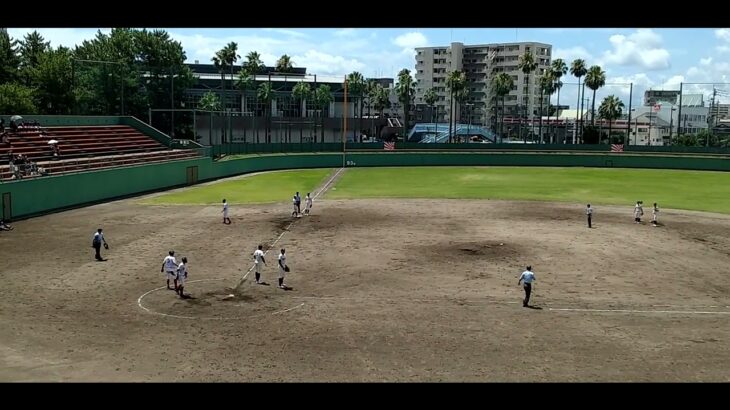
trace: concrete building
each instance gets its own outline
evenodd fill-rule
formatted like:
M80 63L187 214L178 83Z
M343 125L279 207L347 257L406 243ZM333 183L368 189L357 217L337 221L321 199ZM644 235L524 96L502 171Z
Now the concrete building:
M497 113L501 108L501 101L498 107L490 85L493 75L503 72L510 74L514 81L514 87L505 100L505 116L522 117L528 119L534 117L540 105L540 92L537 80L551 64L551 45L537 42L523 42L471 45L455 42L448 46L416 48L415 77L417 81L415 99L416 111L421 112L421 117L430 121L431 115L439 122L447 122L452 116L460 122L492 127L496 125ZM453 114L450 109L450 95L446 85L446 80L449 73L458 70L462 71L466 74L469 97L466 103ZM526 52L532 52L539 67L527 77L517 67L519 57ZM431 113L423 100L424 92L433 87L439 97L435 107L435 113ZM543 106L548 107L548 96L543 96Z
M680 119L679 107L675 105L658 103L653 107L641 106L633 110L630 127L631 145L667 145L671 137L680 134L695 134L708 128L709 107L697 106L682 106ZM663 141L656 141L657 137Z
M222 141L233 142L251 142L268 140L272 142L324 141L329 142L339 142L344 137L351 140L360 135L376 135L388 122L377 117L375 110L364 105L363 113L355 119L352 94L348 96L347 113L345 113L344 95L344 76L310 75L304 67L294 67L289 73L277 73L273 67L265 67L262 73L255 76L257 86L263 83L270 83L274 92L270 107L258 98L256 89L249 89L244 92L237 88L235 80L241 68L240 64L233 67L233 76L229 71L224 75L225 92L222 86L221 75L212 64L196 64L186 64L192 71L198 82L185 91L184 106L176 110L176 116L193 115L192 123L199 141L204 144L217 144ZM300 82L310 83L312 90L324 84L329 86L334 100L325 108L316 107L309 101L300 101L292 96L293 87ZM229 114L200 112L199 102L203 95L211 91L217 94ZM376 78L376 82L391 90L391 103L397 101L393 88L393 78ZM395 114L399 106L392 104L391 109L385 110L385 118ZM159 109L153 115L169 115L165 109Z
M716 103L711 109L711 115L714 123L719 124L721 120L726 120L730 118L730 104L722 104Z
M648 106L652 106L657 103L666 102L672 104L677 104L679 99L680 91L678 90L650 90L652 89L644 91L644 98L643 105Z

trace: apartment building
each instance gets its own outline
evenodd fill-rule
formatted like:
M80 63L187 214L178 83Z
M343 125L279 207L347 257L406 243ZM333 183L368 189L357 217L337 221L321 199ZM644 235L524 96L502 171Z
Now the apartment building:
M550 65L552 45L534 42L524 42L471 45L455 42L449 46L416 48L415 77L417 81L415 100L416 109L422 112L421 118L433 118L438 122L448 121L452 116L450 108L450 95L446 83L448 73L459 70L466 74L469 96L468 101L460 106L453 115L459 122L480 125L493 126L501 109L501 100L498 105L490 86L493 76L504 71L513 77L514 83L512 91L505 98L505 117L536 118L540 105L540 94L538 79ZM527 77L518 68L518 58L526 52L531 52L538 64L538 69ZM433 113L423 100L424 93L433 87L439 97ZM548 96L543 96L543 106L547 107Z

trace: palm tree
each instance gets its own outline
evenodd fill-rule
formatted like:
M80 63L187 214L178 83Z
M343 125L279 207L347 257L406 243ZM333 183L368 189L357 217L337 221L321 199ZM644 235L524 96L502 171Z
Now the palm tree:
M409 116L410 104L414 96L415 87L416 83L411 76L409 69L402 69L398 75L398 81L395 87L396 92L398 96L398 100L403 104L404 116L404 139L406 138L409 130Z
M594 65L589 68L586 75L585 83L587 87L593 91L592 104L592 111L591 126L595 126L595 98L597 89L605 85L606 76L604 71L602 70L600 66Z
M260 57L259 53L255 51L251 51L246 56L246 60L242 64L242 68L248 75L250 79L247 88L257 90L258 84L256 80L256 76L263 73L265 67ZM257 107L254 107L254 113L253 122L255 127ZM258 96L256 92L254 92L255 101L254 105L258 105ZM258 140L258 129L255 128L255 132L257 136L257 142Z
M621 117L623 110L625 107L624 103L617 97L613 95L608 95L610 96L605 97L598 110L601 118L609 121L609 129L608 138L610 144L611 138L612 122Z
M373 135L374 123L373 117L371 114L371 107L372 109L378 84L375 80L370 79L367 83L365 94L367 98L367 103L366 103L368 111L368 116L371 120L369 135L371 136Z
M317 107L322 110L321 119L322 126L321 129L321 133L322 141L324 141L324 107L329 105L334 99L331 91L329 85L321 84L314 92L314 100ZM316 143L316 132L314 142Z
M466 85L466 76L464 72L457 70L449 73L446 80L446 85L450 92L450 109L451 111L449 121L449 142L452 142L452 123L455 130L457 122L456 113L456 106L454 98L456 94L460 92Z
M280 73L287 73L291 72L293 67L293 63L291 60L290 56L284 54L277 60L275 70Z
M227 66L228 56L228 51L227 46L216 52L212 60L216 68L219 72L221 76L221 98L223 102L223 108L226 104L225 93L226 88L225 83L225 74ZM221 143L225 143L225 123L222 123L221 136Z
M576 121L575 126L577 135L578 117L579 111L581 114L581 120L582 118L582 109L581 86L581 77L585 76L587 72L584 59L575 59L572 63L570 69L570 73L574 76L578 78L578 101L576 105ZM579 106L581 107L579 110Z
M528 90L527 94L528 98L528 107L532 94L533 96L532 90L530 86L530 74L536 70L537 70L538 64L534 56L531 52L527 51L518 59L517 67L523 72L525 80L526 85ZM533 122L531 119L530 123L532 127ZM532 114L530 114L530 118L533 119ZM520 135L522 132L520 129Z
M539 135L541 144L545 141L543 140L542 127L543 106L544 98L544 94L551 95L554 93L555 81L553 72L550 70L546 70L539 80L540 81L539 85L541 94L540 99L540 107L539 114L540 118L539 123ZM548 123L550 118L549 103L548 105Z
M267 122L265 129L265 142L270 144L270 130L271 108L271 101L273 97L273 91L270 83L266 82L268 83L263 83L259 86L257 95L259 100L264 103L264 111L266 116ZM257 135L257 144L259 141Z
M348 93L352 95L356 99L354 106L354 112L356 117L359 117L358 130L355 134L355 139L360 132L362 125L362 101L367 85L365 80L362 74L356 71L347 75ZM359 142L362 142L361 134ZM358 101L359 103L359 112L358 109ZM345 107L345 111L347 111L347 107Z
M557 92L557 100L556 121L559 117L560 111L560 89L562 88L563 84L561 80L562 76L567 75L568 68L566 64L563 59L558 58L552 62L551 66L551 70L555 78L555 82L554 85ZM567 126L566 129L567 132Z
M431 110L431 122L435 122L434 119L434 109L435 103L438 99L438 96L434 88L431 88L427 90L426 91L423 98L425 103L430 106Z
M299 99L302 112L302 116L304 116L304 106L307 99L310 95L312 93L310 84L302 81L298 83L293 87L292 94L295 98ZM303 127L300 127L300 144L303 139Z
M235 83L236 86L241 92L243 100L245 101L246 90L253 88L254 80L253 76L249 73L247 69L242 67L237 76ZM246 142L246 128L244 123L243 135L244 143ZM243 112L243 105L242 110Z
M375 87L375 91L373 91L373 101L372 105L379 113L379 118L382 119L384 115L384 109L389 108L390 104L389 91L378 84ZM380 137L380 132L378 132L378 137Z
M502 99L502 118L500 124L500 129L499 133L500 143L502 139L502 135L504 127L504 119L505 101L506 95L508 95L514 86L514 79L508 74L504 72L498 74L493 78L491 86L494 92L497 97Z
M225 48L224 56L226 66L230 69L231 83L232 85L234 80L233 68L235 64L241 56L237 54L237 43L233 42L229 42ZM227 108L228 108L227 104L229 100L228 98L225 98L224 102L226 110L226 115L230 115ZM233 131L229 132L231 139L232 137L232 132ZM234 87L231 85L231 89Z

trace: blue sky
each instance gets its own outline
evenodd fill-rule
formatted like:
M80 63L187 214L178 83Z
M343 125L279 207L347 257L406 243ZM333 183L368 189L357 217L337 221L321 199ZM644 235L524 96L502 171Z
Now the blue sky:
M230 41L238 42L241 55L253 50L260 52L265 63L272 65L281 54L290 54L295 65L306 67L311 74L343 75L356 70L362 72L366 77L381 76L393 77L402 68L414 69L413 47L448 45L452 40L471 44L512 41L537 41L553 45L553 58L563 58L569 62L576 58L584 58L589 65L598 64L606 71L608 85L597 94L597 98L610 94L618 95L628 106L628 83L634 83L634 104L639 103L644 89L677 89L680 82L730 82L730 29L562 29L558 28L502 29L420 29L416 28L393 29L165 29L184 46L189 61L209 62L214 52ZM54 46L61 45L72 46L94 35L96 29L37 29ZM561 103L575 104L577 85L566 84L561 93ZM713 86L688 85L689 91L710 94ZM11 35L17 38L34 29L8 29ZM563 78L564 83L576 83L575 77ZM717 87L730 92L730 85Z

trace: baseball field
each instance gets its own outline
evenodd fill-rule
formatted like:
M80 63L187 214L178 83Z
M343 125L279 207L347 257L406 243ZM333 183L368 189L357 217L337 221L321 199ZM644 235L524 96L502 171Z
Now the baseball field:
M365 168L293 170L250 175L18 221L13 232L0 232L4 295L0 300L0 381L59 381L730 381L730 287L722 277L730 264L730 173L615 169L492 167L424 167L420 168ZM170 249L189 259L188 300L166 289L161 263ZM295 191L315 196L311 217L291 218L291 199ZM522 308L523 292L516 279L529 263L536 275L531 308ZM260 243L268 250L263 279L272 286L254 284L251 253ZM291 271L286 279L290 292L276 287L278 249L286 248ZM94 262L91 236L101 226L111 249L102 252L107 262ZM643 199L646 213L643 224L633 224L633 203ZM222 224L221 199L229 200L232 225ZM659 227L648 224L652 202L660 204ZM584 204L594 205L593 230L585 225Z

